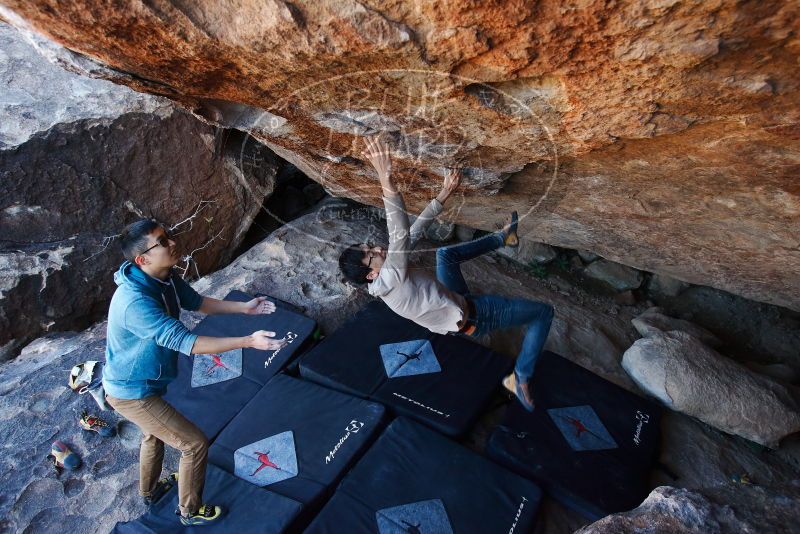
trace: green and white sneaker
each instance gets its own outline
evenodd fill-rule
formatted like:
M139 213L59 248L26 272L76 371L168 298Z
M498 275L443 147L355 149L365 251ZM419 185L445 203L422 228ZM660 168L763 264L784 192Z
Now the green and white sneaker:
M180 522L185 526L199 526L208 525L219 519L222 515L222 511L221 507L207 504L203 504L196 513L185 516L181 515Z

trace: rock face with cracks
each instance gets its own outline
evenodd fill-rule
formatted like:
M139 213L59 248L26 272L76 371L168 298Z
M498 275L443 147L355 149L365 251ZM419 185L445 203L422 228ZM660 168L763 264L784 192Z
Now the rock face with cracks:
M716 428L776 449L779 441L787 435L800 431L800 405L796 391L753 372L710 349L692 335L678 330L653 334L634 343L624 354L622 364L629 375L642 389L654 396L671 409L693 416Z
M278 161L269 149L257 143L242 144L184 112L167 99L137 93L123 86L74 74L48 62L14 29L0 22L0 80L4 88L0 97L0 360L15 356L20 346L46 331L83 328L104 315L114 286L111 273L123 260L115 238L126 224L143 217L155 217L168 227L185 221L173 230L184 254L192 254L195 264L187 265L190 275L203 274L229 261L267 195L273 190ZM36 38L33 43L43 54L57 60L73 57L71 52Z
M764 487L730 484L695 491L665 486L656 488L639 507L629 512L609 516L579 530L576 534L633 534L643 532L656 534L693 533L699 534L793 532L800 518L800 479L794 483L771 487Z
M800 192L796 178L800 156L800 82L796 60L800 47L800 8L796 2L679 2L675 0L565 3L560 1L486 3L330 0L315 2L222 2L215 0L134 2L1 0L0 16L19 27L39 32L75 51L73 68L171 98L211 123L249 132L336 194L379 205L379 187L357 146L360 136L385 133L396 155L395 172L411 206L419 209L439 185L444 166L463 165L467 176L458 202L453 202L444 218L476 228L493 229L511 208L521 211L523 232L547 244L592 251L612 261L799 310Z

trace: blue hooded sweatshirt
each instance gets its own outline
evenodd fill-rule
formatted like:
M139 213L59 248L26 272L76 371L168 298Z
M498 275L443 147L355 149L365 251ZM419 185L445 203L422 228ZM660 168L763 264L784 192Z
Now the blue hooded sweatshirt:
M109 309L107 331L106 363L103 370L103 383L105 390L110 396L122 399L139 399L165 393L167 385L176 377L178 352L189 355L198 336L191 333L179 320L181 307L196 312L204 299L182 279L171 273L167 281L161 281L148 275L137 266L126 261L113 276L118 287L113 295Z

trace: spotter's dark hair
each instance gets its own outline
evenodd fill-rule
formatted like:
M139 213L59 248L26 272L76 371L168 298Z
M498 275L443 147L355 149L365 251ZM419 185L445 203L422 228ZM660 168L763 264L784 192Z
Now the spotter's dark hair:
M133 262L136 256L141 254L147 248L149 235L155 230L161 227L159 223L152 219L141 219L130 224L122 230L119 241L124 256L126 260Z

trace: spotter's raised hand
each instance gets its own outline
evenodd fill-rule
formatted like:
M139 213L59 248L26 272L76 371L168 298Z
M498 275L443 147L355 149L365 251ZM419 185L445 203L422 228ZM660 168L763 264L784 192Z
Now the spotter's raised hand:
M252 333L250 336L251 340L250 346L255 349L268 351L271 350L277 350L285 346L288 343L284 337L278 340L272 339L275 335L275 332L261 330Z
M252 315L263 314L272 314L276 309L276 305L265 297L257 297L245 303L245 311L244 313Z

